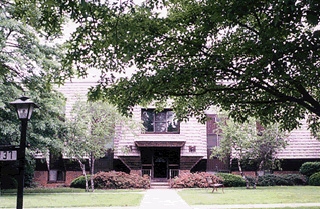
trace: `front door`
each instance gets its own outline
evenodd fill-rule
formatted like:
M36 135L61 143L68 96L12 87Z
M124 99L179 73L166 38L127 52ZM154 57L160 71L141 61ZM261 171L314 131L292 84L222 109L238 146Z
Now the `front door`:
M167 178L168 170L168 159L164 152L159 150L158 150L154 152L153 160L154 178Z

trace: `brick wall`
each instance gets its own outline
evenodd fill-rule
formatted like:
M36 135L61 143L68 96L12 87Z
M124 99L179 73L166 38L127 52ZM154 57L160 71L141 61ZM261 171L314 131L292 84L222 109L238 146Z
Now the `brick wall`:
M255 171L243 171L243 174L246 176L256 176ZM232 174L236 175L240 175L240 172L238 171L233 171Z
M76 178L80 176L82 176L82 171L66 171L66 173L65 186L70 186L71 182Z
M34 174L34 181L38 186L42 187L46 187L48 180L48 171L35 171Z
M73 180L74 179L82 175L82 172L80 171L66 171L66 174L65 181L51 182L48 181L48 171L35 171L34 174L34 181L38 186L43 187L69 187L71 183Z

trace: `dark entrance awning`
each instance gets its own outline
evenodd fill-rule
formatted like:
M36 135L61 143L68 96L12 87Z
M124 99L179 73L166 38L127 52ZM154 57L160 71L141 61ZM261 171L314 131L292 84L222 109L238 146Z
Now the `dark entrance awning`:
M135 141L136 146L139 147L180 147L184 146L185 142L186 141Z

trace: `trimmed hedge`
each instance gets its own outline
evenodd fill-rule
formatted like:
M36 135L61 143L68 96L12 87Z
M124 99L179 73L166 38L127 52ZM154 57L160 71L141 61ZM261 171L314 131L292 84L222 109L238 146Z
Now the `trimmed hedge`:
M150 181L149 177L145 176L146 177L141 177L140 175L134 174L128 174L124 172L118 172L113 171L109 172L100 172L96 174L94 178L95 188L104 189L118 189L139 188L149 188L150 186Z
M260 186L274 186L279 185L286 186L301 185L305 185L307 181L306 177L302 175L298 174L287 174L283 175L267 174L268 175L260 176L259 176L257 185Z
M217 176L222 178L224 183L224 186L229 187L239 187L246 186L246 184L245 179L240 176L241 175L237 175L226 173L218 173Z
M206 179L207 177L211 177L213 179L214 183L218 183L223 182L223 180L217 176L215 175L204 172L197 172L195 173L185 173L178 176L173 179L172 184L171 186L174 188L204 188L208 187L208 184Z
M312 174L309 179L309 185L314 186L320 186L320 172L318 172L313 174Z
M313 174L319 172L320 172L320 162L306 162L305 164L304 162L300 168L300 173L307 176L308 177L309 177Z
M86 187L85 176L80 176L76 178L71 182L70 187L75 188L81 188L85 189ZM89 187L91 186L90 175L87 175L87 176Z

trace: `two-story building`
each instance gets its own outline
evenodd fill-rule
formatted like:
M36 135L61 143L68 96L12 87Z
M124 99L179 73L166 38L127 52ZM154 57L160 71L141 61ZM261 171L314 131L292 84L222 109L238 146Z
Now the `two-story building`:
M224 163L217 159L209 159L211 147L219 146L219 137L213 130L215 129L216 111L208 111L208 116L213 119L203 124L199 123L196 118L191 118L186 122L180 122L175 120L174 113L170 107L165 108L162 112L155 111L155 107L151 105L146 108L137 106L133 108L133 119L143 123L144 129L138 130L135 134L131 133L124 127L117 127L117 132L114 142L114 148L113 153L108 153L106 157L97 162L96 170L115 170L133 173L150 175L152 179L166 179L175 176L182 172L209 171L208 172L230 171L230 167L229 163ZM303 162L320 160L320 141L313 138L305 125L300 128L291 132L288 138L288 145L285 150L278 153L279 158L283 159L282 166L286 172L297 172ZM72 179L82 174L75 164L71 166L69 159L60 159L60 161L42 163L38 162L35 175L35 180L46 186L49 183L59 182L65 185L69 185ZM78 96L85 96L90 87L97 84L93 80L87 79L67 83L58 89L67 97L66 114L68 115Z

